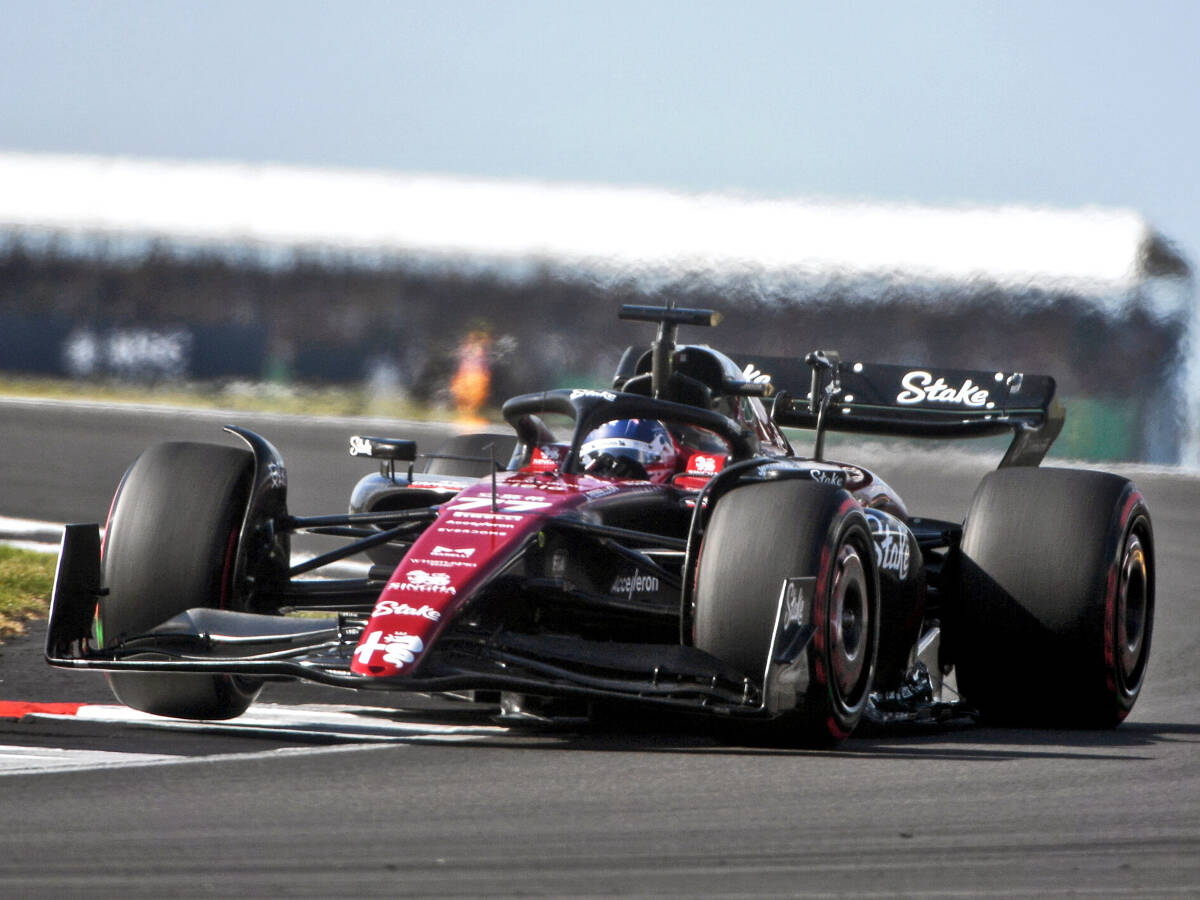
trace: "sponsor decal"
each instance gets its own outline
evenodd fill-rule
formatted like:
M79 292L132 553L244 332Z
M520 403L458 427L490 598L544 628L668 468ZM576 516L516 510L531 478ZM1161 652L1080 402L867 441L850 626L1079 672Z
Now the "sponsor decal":
M710 477L723 469L726 460L723 456L704 454L693 454L688 462L687 474L703 477Z
M901 379L903 390L896 396L896 403L911 405L927 402L934 402L958 405L973 408L994 408L994 403L989 401L989 391L967 379L959 386L948 385L943 378L921 370L907 372Z
M660 580L654 576L644 575L635 570L632 574L616 577L610 589L610 594L617 595L624 595L631 597L636 593L654 593L660 590Z
M536 453L529 466L517 473L512 474L506 479L505 488L518 487L538 494L569 493L579 493L579 488L573 484L566 484L553 480L547 480L544 476L551 470L549 465L536 466ZM535 496L532 492L523 494L510 494L507 496L527 498Z
M564 577L567 569L568 557L567 551L563 549L558 549L553 554L551 558L551 577L558 578Z
M805 601L803 588L792 579L786 579L785 584L784 609L784 628L802 625L804 620Z
M598 499L615 493L620 490L616 485L608 484L585 492L585 496L591 499Z
M476 548L468 547L448 547L440 545L435 545L431 552L431 556L455 559L467 559L474 555Z
M859 484L867 481L867 475L865 471L860 468L850 465L842 465L841 468L845 472L850 483Z
M497 513L487 512L485 517L520 521L523 517L511 513L534 511L552 506L552 502L547 500L529 499L522 495L509 495L499 494L495 499ZM467 512L473 510L491 509L494 499L489 495L457 499L448 509L458 516L482 516L482 513Z
M448 493L454 493L470 486L472 482L447 481L431 482L415 480L409 483L410 488L433 490Z
M516 527L516 521L495 521L495 517L489 514L462 513L460 519L457 515L449 524L453 526L487 528L500 533L508 533ZM476 521L480 519L484 521Z
M393 600L384 599L378 602L373 611L372 616L391 615L400 615L421 617L431 621L440 621L442 613L427 604L418 608Z
M562 449L548 444L541 447L535 447L531 456L530 467L538 471L550 471L558 468L562 458Z
M461 528L457 527L440 526L435 529L439 534L456 534L497 537L507 537L509 533L501 528L465 527ZM504 529L508 529L512 526L505 525Z
M501 520L493 523L498 525L504 522L516 523L522 521L523 517L518 515L487 512L476 512L472 510L480 506L475 501L476 497L471 500L465 501L462 507L452 507L451 510L455 518L464 519L470 519ZM490 505L490 501L483 497L485 507Z
M430 552L429 558L414 558L409 561L420 565L438 568L477 568L477 563L469 560L475 554L475 548L466 547L462 548L439 545L435 545Z
M529 486L543 493L577 493L578 489L572 485L561 484L554 482L545 482L541 483L534 483Z
M279 488L286 487L287 483L287 477L285 468L281 465L272 461L267 468L267 478L272 488Z
M910 570L911 551L908 530L893 523L892 519L875 511L865 510L875 541L876 562L880 569L892 572L902 580L906 579Z
M372 442L368 439L360 436L351 436L349 443L349 454L352 456L372 456L373 450Z
M771 384L772 380L771 375L762 372L752 363L748 363L742 371L743 378L747 381L760 384Z
M604 391L585 389L573 389L570 394L570 399L573 400L588 397L603 399L610 402L616 399L616 394L610 391Z
M372 631L355 650L354 654L360 664L366 666L370 665L376 652L383 652L383 662L399 668L415 660L415 655L424 650L424 643L418 636L399 631L386 634Z
M895 572L902 581L908 577L911 553L907 536L898 531L888 531L880 542L877 538L876 545L877 564L883 569Z
M838 487L843 487L846 482L846 474L840 470L814 469L810 469L809 472L811 479L817 482Z
M422 558L410 559L411 563L437 568L449 569L460 568L474 569L478 567L478 563L459 560L446 560Z
M418 585L427 584L435 586L445 586L449 584L449 576L443 573L427 573L421 570L414 569L408 572L406 576L409 583Z
M807 577L784 578L779 595L778 627L771 657L772 664L789 665L801 657L816 631L811 621L812 611L810 599L813 595L816 579Z
M457 592L450 584L450 575L443 572L430 573L420 569L414 569L406 572L406 582L390 582L387 587L392 590L447 594L453 595Z
M100 332L76 329L62 344L64 361L72 376L88 376L113 374L128 378L144 379L149 376L184 377L190 369L193 355L194 335L186 329L165 331L135 328L115 328Z

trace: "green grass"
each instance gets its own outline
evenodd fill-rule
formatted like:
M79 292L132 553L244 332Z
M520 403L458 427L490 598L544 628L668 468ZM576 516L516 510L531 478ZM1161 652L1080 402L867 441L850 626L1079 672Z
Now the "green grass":
M45 616L47 610L57 558L55 554L31 551L0 545L0 640L24 633L25 621Z

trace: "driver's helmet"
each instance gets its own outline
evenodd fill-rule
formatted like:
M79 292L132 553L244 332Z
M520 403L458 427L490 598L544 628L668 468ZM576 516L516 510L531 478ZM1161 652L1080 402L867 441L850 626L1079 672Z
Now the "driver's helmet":
M581 446L581 461L585 470L593 474L619 478L644 479L662 483L677 472L678 455L671 434L660 421L648 419L625 419L611 421L590 432Z

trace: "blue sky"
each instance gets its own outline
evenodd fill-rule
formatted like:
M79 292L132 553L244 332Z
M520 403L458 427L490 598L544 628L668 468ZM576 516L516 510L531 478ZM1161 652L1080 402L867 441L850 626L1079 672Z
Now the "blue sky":
M739 192L755 195L960 203L1102 204L1136 208L1200 263L1200 191L1194 170L1200 153L1200 2L910 2L900 3L518 2L76 2L8 0L0 36L0 149L293 163Z

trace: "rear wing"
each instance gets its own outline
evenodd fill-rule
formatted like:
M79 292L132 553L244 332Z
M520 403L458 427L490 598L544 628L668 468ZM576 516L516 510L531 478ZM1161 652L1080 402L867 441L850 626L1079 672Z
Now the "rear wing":
M1066 412L1056 398L1053 377L1001 371L966 370L840 361L835 353L815 350L804 359L810 371L808 391L797 384L799 360L759 357L751 364L774 377L774 367L780 370L783 390L777 391L771 415L776 425L817 429L816 458L821 458L825 430L924 438L957 438L989 436L1013 432L1014 439L999 466L1038 466L1061 430Z

